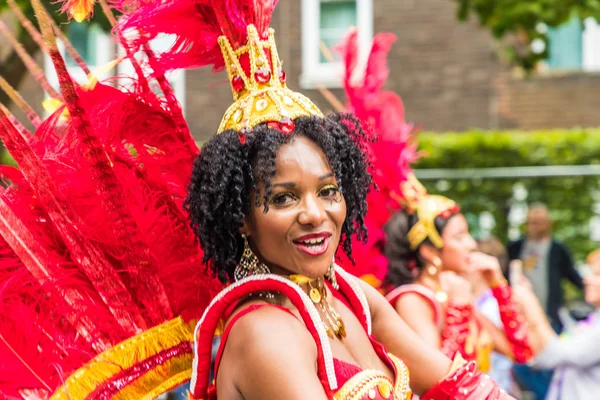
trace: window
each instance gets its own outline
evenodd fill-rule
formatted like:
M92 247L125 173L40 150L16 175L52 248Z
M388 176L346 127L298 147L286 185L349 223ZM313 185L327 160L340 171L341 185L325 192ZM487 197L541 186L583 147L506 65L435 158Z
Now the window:
M102 68L119 56L122 57L126 54L120 46L117 51L114 40L109 33L104 32L98 25L71 21L66 32L69 40L84 60L92 73L98 73L99 80L103 80L115 75L118 71L120 83L126 86L129 81L126 77L134 77L133 65L127 60L123 61L119 66L109 71L102 71ZM69 73L76 82L83 84L88 82L86 74L67 53L63 44L59 40L59 47L64 57ZM185 72L181 70L170 73L167 77L174 88L175 94L184 109L185 93ZM51 60L47 55L45 61L46 74L51 84L58 89L58 80ZM166 49L172 44L167 35L152 42L151 46L157 53Z
M67 37L86 63L91 71L94 72L107 64L115 58L114 45L109 33L104 32L98 25L71 21L66 31ZM63 43L59 40L58 45L65 60L69 73L75 81L81 84L87 83L87 77L85 73L67 53ZM45 62L46 75L51 84L58 89L58 79L54 67L50 58L46 55ZM104 79L108 78L114 74L114 70L100 73L99 79Z
M576 15L566 23L558 27L548 29L549 55L547 62L547 67L549 70L594 71L600 71L600 28L597 22L593 18L589 18L582 22Z
M357 25L357 6L356 1L350 0L327 0L320 2L320 27L319 25L320 40L327 48L331 48L339 43L348 31L348 28ZM329 61L322 50L321 53L320 63L326 63ZM336 52L332 52L334 59L339 62L339 56Z
M357 27L359 34L359 42L361 53L366 55L371 42L373 33L372 0L302 0L302 74L299 82L303 88L309 89L321 86L330 87L341 87L343 65L338 55L334 52L327 51L333 46L339 43L351 27Z
M600 24L593 18L587 18L584 22L583 41L583 49L582 66L584 71L600 71Z

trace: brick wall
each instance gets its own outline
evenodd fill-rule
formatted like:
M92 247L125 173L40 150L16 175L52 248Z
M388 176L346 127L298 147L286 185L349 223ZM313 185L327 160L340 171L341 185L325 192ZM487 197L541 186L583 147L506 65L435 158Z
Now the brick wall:
M560 74L540 74L531 79L517 78L502 74L498 76L498 109L500 126L504 128L538 129L549 128L595 127L600 125L600 73L571 72Z
M374 1L375 32L391 32L397 35L398 41L392 48L390 55L391 74L388 87L400 94L405 103L408 119L430 130L444 131L449 130L462 130L472 127L491 128L496 124L492 114L494 103L494 92L493 79L500 66L494 55L495 43L487 32L482 31L475 22L463 23L456 22L456 6L454 2L445 0L408 0Z

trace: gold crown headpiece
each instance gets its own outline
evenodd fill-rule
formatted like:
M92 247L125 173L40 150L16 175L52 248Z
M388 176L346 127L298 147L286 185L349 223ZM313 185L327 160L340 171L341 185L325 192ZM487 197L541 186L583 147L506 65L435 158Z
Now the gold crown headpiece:
M218 129L218 134L229 129L233 129L240 133L240 141L245 142L247 132L257 125L266 122L273 128L279 129L283 133L291 133L294 129L294 119L301 116L324 116L321 112L308 98L301 94L288 89L286 85L286 74L279 59L274 39L274 29L268 29L268 36L266 40L261 39L254 25L249 25L247 29L248 35L247 43L235 50L226 36L219 37L219 43L225 62L234 98L234 102L227 110Z
M414 226L408 231L408 238L413 251L428 238L437 249L443 248L443 240L440 235L435 226L435 218L440 217L447 219L460 212L459 206L452 200L442 196L428 194L426 189L412 173L401 186L401 190L403 195L402 205L407 212L412 214L416 213L418 219Z

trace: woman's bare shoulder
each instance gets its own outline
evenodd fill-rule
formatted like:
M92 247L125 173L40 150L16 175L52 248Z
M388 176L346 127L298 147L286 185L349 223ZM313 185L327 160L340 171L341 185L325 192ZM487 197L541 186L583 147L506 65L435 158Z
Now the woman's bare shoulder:
M289 396L290 387L295 379L302 379L306 381L313 381L320 385L316 372L317 349L314 340L303 323L293 315L275 307L263 306L238 318L232 327L224 349L222 361L219 367L217 383L219 392L233 390L244 393L244 398L252 398L251 393L270 393ZM314 390L323 390L318 385Z

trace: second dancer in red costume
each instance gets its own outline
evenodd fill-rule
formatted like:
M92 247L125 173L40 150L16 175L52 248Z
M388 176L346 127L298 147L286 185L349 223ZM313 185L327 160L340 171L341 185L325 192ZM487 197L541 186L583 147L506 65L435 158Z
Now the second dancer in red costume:
M378 34L375 38L370 57L364 71L357 71L357 32L351 32L337 49L341 53L346 69L344 81L348 102L347 108L358 116L365 126L375 129L379 142L368 144L374 161L374 178L379 190L368 195L369 212L365 219L371 235L366 243L355 241L354 248L358 265L351 271L388 294L388 299L403 319L424 339L450 357L460 354L467 359L476 361L480 370L488 371L490 367L490 354L493 349L505 354L519 362L526 362L533 356L528 344L525 324L495 258L476 252L476 243L469 234L467 224L456 203L444 197L429 195L411 172L409 164L417 158L416 144L410 140L414 135L415 127L405 121L403 102L397 94L382 89L389 72L386 62L387 54L396 37L390 34ZM503 328L499 328L483 316L476 313L471 304L473 295L469 283L460 275L482 274L487 281L499 305Z

